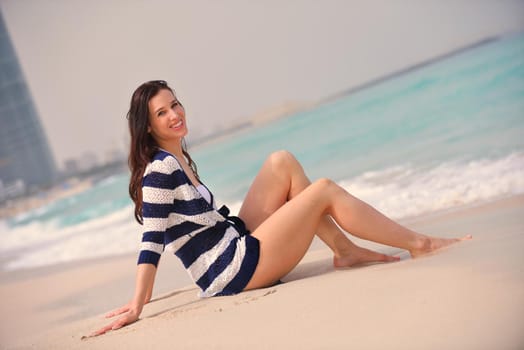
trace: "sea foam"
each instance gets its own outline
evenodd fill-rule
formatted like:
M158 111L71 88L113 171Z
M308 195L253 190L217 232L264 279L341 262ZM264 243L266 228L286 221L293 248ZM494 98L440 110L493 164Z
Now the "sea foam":
M496 159L482 159L465 162L456 161L443 163L431 168L419 167L411 164L393 167L379 171L367 172L354 178L342 181L341 185L354 195L369 203L390 217L398 219L420 215L460 206L483 202L511 195L519 194L524 192L524 152L515 152L507 156Z

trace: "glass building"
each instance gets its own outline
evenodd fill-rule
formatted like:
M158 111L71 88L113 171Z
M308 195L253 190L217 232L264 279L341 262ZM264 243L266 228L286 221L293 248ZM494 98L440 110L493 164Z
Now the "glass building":
M1 10L0 12L0 188L16 184L20 185L22 180L26 188L38 187L52 184L57 174L53 157L43 129L38 116L6 27Z

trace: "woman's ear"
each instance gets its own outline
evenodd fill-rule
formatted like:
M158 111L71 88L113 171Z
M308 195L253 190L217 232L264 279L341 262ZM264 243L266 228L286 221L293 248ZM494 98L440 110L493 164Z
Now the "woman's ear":
M147 130L148 133L151 133L151 129L150 125L148 125Z

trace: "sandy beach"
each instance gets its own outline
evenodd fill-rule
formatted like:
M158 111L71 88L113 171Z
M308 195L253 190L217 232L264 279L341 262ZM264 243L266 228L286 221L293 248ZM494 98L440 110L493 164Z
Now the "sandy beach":
M121 1L1 0L0 5L0 223L0 350L59 349L263 349L524 350L524 11L524 1L441 1L407 2L327 1L219 2ZM166 252L160 262L151 299L135 323L95 338L89 335L114 321L103 316L133 299L138 249L160 249L157 238L167 220L174 249L217 243L191 232L210 232L217 215L200 215L203 208L227 206L233 216L241 210L247 194L268 209L262 191L272 198L292 198L304 181L302 169L311 182L328 177L350 193L417 232L450 239L471 234L474 238L414 259L404 250L350 237L357 245L400 258L395 263L378 263L335 269L331 251L316 237L301 263L276 285L231 296L203 299L178 258ZM210 259L191 250L185 259L195 277ZM140 226L133 216L140 207L129 195L143 197L143 214L152 225ZM226 258L235 246L223 240L212 248ZM209 190L211 198L193 191L198 182ZM226 259L211 263L216 273L225 269ZM159 162L163 149L178 159ZM281 194L273 197L270 181L277 181ZM364 219L350 208L351 220ZM282 152L291 152L301 167ZM290 240L284 250L299 243Z
M422 258L412 259L404 251L355 239L358 244L402 257L399 263L370 265L347 269L333 270L330 251L316 243L299 266L283 279L284 283L270 288L241 293L235 296L200 299L175 257L164 255L158 274L154 300L146 305L139 321L123 329L95 338L82 338L107 323L102 313L125 303L133 294L135 255L23 271L5 272L0 273L0 288L2 323L0 329L0 349L7 349L165 349L169 348L192 349L377 349L386 347L392 349L524 349L524 333L521 328L524 317L524 196L519 195L480 205L403 221L407 226L428 234L440 234L451 237L471 233L475 238Z

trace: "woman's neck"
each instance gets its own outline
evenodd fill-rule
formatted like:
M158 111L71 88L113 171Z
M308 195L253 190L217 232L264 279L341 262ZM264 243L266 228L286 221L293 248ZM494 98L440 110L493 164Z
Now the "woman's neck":
M159 148L160 148L172 154L178 158L176 159L184 159L183 151L181 143L171 143L167 144L159 144Z

